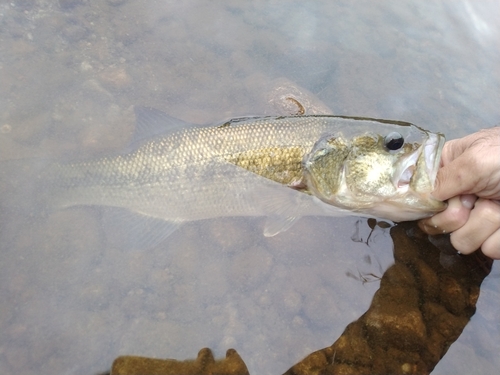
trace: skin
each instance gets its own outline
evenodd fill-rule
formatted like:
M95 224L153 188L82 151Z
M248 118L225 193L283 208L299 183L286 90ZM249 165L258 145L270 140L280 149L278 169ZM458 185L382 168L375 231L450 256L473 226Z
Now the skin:
M460 253L469 254L480 248L485 255L495 259L500 259L500 127L488 128L460 139L452 140L444 145L440 169L437 176L436 186L432 194L436 198L442 200L448 200L448 207L442 212L428 219L419 221L421 228L429 234L451 233L450 239L452 244Z

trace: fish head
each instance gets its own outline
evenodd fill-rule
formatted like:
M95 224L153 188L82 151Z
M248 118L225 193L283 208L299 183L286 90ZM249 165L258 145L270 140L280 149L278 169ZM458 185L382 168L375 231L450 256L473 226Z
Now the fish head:
M323 136L315 145L312 150L303 160L306 186L310 193L328 204L369 216L395 221L414 220L429 216L444 209L447 204L432 197L431 193L434 187L442 149L445 140L442 134L429 132L411 124L374 122L374 129L357 134L353 131Z

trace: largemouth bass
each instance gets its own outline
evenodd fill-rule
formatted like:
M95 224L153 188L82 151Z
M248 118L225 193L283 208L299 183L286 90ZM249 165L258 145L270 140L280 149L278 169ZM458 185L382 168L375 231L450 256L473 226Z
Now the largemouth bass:
M429 216L445 208L445 203L433 199L430 194L433 189L444 139L442 135L429 132L409 123L370 119L333 116L300 116L247 118L235 119L216 126L193 126L151 108L136 108L138 144L128 153L86 161L67 163L48 162L29 174L38 182L35 195L49 207L62 208L78 205L94 205L118 208L121 217L129 215L160 231L166 236L184 222L226 216L267 216L265 235L271 236L289 228L299 217L312 215L331 216L355 215L380 218L395 221L413 220ZM25 178L9 176L9 182L22 190Z

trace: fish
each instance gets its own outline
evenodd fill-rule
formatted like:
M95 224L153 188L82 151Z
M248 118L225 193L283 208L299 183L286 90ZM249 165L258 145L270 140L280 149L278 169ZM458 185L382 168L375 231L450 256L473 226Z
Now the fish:
M396 222L424 218L444 209L447 204L432 197L444 139L443 134L426 131L410 123L367 118L324 115L273 116L236 118L214 125L192 125L153 108L135 107L136 132L128 152L88 160L65 162L46 160L34 164L31 169L13 175L1 170L1 177L9 176L8 181L15 191L26 191L27 176L36 182L30 194L50 209L63 209L75 206L104 206L113 221L123 223L141 233L155 231L155 242L161 241L186 222L221 217L244 216L266 216L264 236L273 236L288 229L302 216L341 216L352 215L382 219ZM6 165L0 162L0 169Z

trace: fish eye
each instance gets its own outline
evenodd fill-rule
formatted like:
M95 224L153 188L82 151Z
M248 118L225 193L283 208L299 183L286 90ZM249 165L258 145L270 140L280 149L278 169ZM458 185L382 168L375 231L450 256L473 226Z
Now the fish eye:
M384 144L386 148L390 151L396 151L400 149L404 144L404 138L400 133L394 132L390 132L384 139Z

